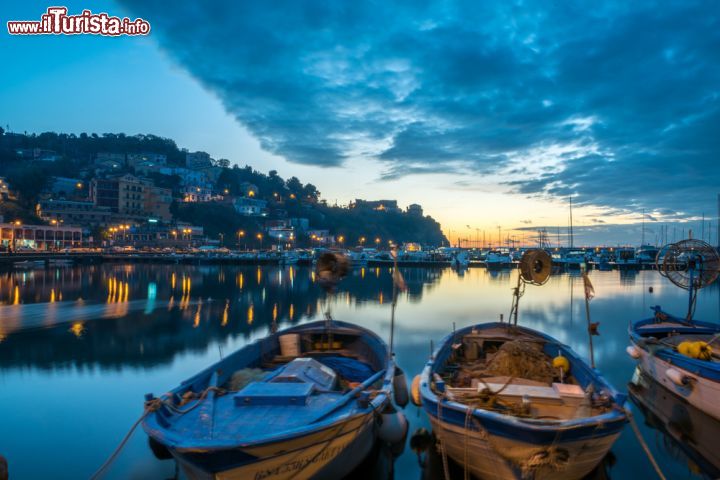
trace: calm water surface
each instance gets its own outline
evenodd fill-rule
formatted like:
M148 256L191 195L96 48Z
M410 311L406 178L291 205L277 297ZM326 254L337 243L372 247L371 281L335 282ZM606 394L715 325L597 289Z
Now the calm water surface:
M319 318L323 299L309 267L280 267L104 265L3 273L0 280L0 453L9 460L11 479L76 479L89 477L116 446L141 413L144 393L163 393L225 354L267 334L274 318L283 327ZM453 322L459 327L507 316L517 271L490 272L478 267L461 274L448 269L403 269L409 289L399 297L395 338L397 359L411 380L428 358L431 340L436 343L451 331ZM684 312L687 294L653 272L590 272L598 296L590 303L594 321L600 321L601 337L595 337L596 364L616 387L624 391L635 366L626 353L628 321L649 315L648 307L659 303L673 312ZM529 287L521 300L520 323L549 333L587 358L588 353L581 279L577 274L554 275L544 287ZM389 339L391 276L388 268L355 269L340 287L331 307L335 318L361 324ZM138 429L105 478L155 479L172 478L176 469L172 461L157 461L148 448L145 433ZM669 479L704 478L702 472L637 412L639 425ZM654 474L630 429L626 428L606 465L612 479L653 478ZM720 290L714 285L700 292L696 318L718 320ZM394 462L394 478L423 478L416 454L409 448ZM429 425L423 413L411 404L405 409L411 432ZM358 478L376 477L378 465L367 465Z

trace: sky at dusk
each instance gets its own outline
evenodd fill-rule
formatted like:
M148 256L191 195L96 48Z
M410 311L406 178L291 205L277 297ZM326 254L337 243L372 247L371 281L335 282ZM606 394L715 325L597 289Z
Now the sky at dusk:
M365 2L241 1L164 2L159 0L73 1L64 4L72 15L84 9L149 20L153 31L146 37L51 36L0 36L3 70L0 80L0 124L18 132L152 133L174 139L178 145L266 172L271 170L315 184L328 202L344 204L355 198L396 198L402 206L419 202L453 239L513 233L519 239L546 225L554 243L558 225L565 234L571 195L577 243L639 243L644 210L646 241L659 240L660 225L669 225L669 235L692 227L699 237L704 212L706 238L715 242L720 170L720 6L715 2L369 1ZM1 20L38 20L50 4L33 1L3 2Z

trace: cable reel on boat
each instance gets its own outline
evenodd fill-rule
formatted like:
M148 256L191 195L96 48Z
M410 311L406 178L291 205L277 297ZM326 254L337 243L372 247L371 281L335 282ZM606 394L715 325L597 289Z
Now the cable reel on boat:
M513 290L513 302L511 307L510 316L513 321L514 325L517 325L519 299L524 293L524 286L528 284L540 286L547 282L550 276L552 268L552 259L549 253L542 249L531 249L524 252L519 264L519 272L517 285Z
M519 266L521 275L523 282L538 286L546 283L550 276L552 268L552 258L545 250L539 249L532 249L525 252L522 257Z
M677 286L689 291L688 313L686 317L688 321L692 320L697 297L697 291L713 283L720 273L720 256L715 248L706 242L692 238L669 244L662 248L658 255L656 262L659 272ZM662 264L658 263L662 252Z

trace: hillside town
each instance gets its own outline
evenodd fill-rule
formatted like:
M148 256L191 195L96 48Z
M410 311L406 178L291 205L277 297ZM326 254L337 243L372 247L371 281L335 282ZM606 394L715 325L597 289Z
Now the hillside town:
M0 172L0 201L0 243L5 251L48 250L87 247L161 248L222 247L248 249L369 245L382 248L390 242L417 241L439 245L445 241L438 224L424 214L421 206L414 203L402 209L395 200L356 200L344 206L329 206L312 184L302 184L295 176L285 181L274 170L265 175L248 167L231 167L228 159L213 159L207 152L171 151L171 155L154 151L131 152L123 149L76 154L45 148L8 147L26 144L31 137L5 132L1 135L5 167ZM392 231L398 217L419 227L415 229L420 238L402 238L403 232L412 236L413 228ZM359 215L365 218L365 222L348 219ZM66 171L76 172L73 176L61 175ZM73 169L63 169L62 164L71 164ZM66 136L79 142L82 138Z

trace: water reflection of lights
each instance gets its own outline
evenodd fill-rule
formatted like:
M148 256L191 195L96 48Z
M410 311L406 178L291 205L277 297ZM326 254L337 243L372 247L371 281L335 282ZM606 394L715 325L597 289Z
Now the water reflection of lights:
M292 320L293 320L294 316L294 304L290 304L289 309L289 319Z
M247 321L248 325L252 325L252 324L254 320L254 305L252 304L250 304L248 308L247 315Z
M74 322L68 330L72 333L78 338L82 337L82 336L85 331L84 323L82 322Z
M242 290L244 286L244 276L242 272L241 272L237 274L236 283L239 289Z
M228 322L228 317L230 301L226 299L226 303L223 312L222 317L221 326L226 326Z
M56 301L55 288L51 289L50 303L54 303Z
M261 283L262 275L262 271L260 267L258 267L257 270L257 283L258 285Z
M196 311L194 317L193 324L193 328L197 328L199 326L200 320L200 315L202 307L202 299L199 299L198 302Z
M14 295L12 304L14 305L18 305L20 302L19 286L17 285L15 285L14 291Z
M278 306L276 302L273 306L272 315L272 320L274 323L277 319L278 315Z
M176 274L174 271L171 275L171 289L173 289L174 290L176 286Z

